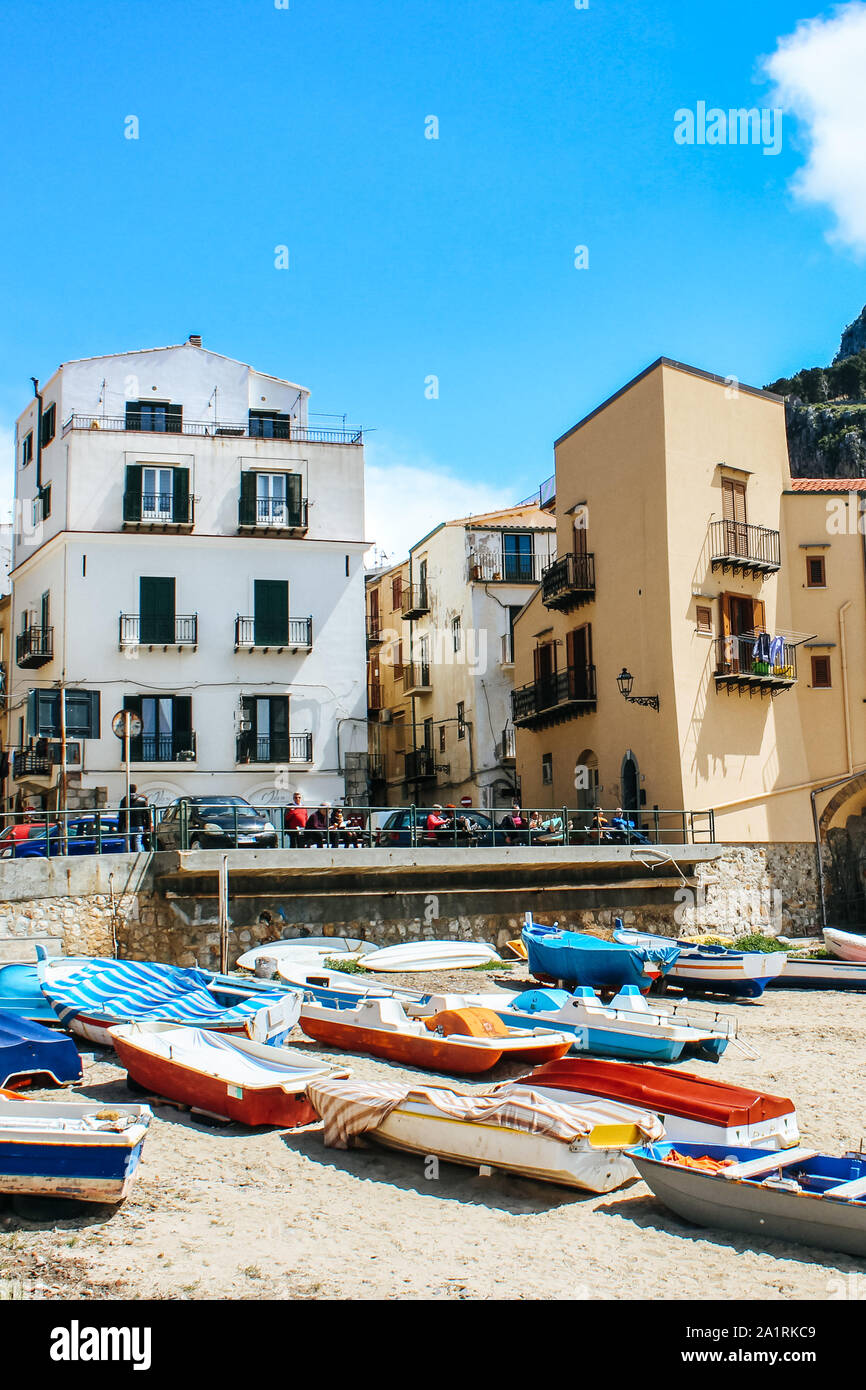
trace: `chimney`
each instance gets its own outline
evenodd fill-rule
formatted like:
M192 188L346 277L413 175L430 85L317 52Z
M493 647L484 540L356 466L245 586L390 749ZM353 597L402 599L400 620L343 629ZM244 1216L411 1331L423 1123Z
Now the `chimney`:
M200 348L202 345L202 339L201 335L195 334L190 334L188 341L189 345Z

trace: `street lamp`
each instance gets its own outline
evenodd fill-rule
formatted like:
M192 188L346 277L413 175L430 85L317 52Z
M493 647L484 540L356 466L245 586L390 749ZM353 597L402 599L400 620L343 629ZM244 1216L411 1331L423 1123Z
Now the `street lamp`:
M659 712L659 695L646 696L632 696L631 692L634 684L634 678L625 666L616 679L619 690L625 700L630 703L652 708Z

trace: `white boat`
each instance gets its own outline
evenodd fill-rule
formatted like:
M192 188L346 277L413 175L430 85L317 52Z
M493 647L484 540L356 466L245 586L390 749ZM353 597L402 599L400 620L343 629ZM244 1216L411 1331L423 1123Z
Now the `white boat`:
M638 1135L664 1132L656 1114L605 1101L562 1106L528 1089L466 1095L447 1088L389 1083L323 1081L309 1085L308 1096L324 1122L325 1144L345 1148L360 1133L387 1147L429 1158L432 1154L447 1161L477 1167L483 1176L499 1171L597 1193L611 1191L635 1176L627 1149L642 1142Z
M501 958L494 948L484 943L437 940L411 942L384 948L358 961L366 969L378 972L404 972L439 971L470 968L491 963L501 963Z
M102 1203L119 1203L125 1198L136 1172L152 1111L146 1106L9 1100L0 1098L0 1193L13 1195L50 1196Z
M844 991L866 989L866 961L852 961L840 959L812 958L790 954L781 975L769 982L769 987L790 988L812 988Z
M454 1008L473 1007L496 1009L507 1006L516 996L517 991L494 989L475 993L435 994L416 988L388 983L364 975L348 974L342 971L298 965L291 961L278 967L279 978L285 983L303 992L305 997L327 1003L334 1001L350 1003L365 998L395 998L417 1016Z
M615 929L614 940L621 944L641 946L664 942L680 946L680 953L671 969L664 977L664 983L700 993L720 993L736 997L759 998L770 980L782 973L787 957L786 952L751 952L710 944L697 945L681 939L675 942L652 934L625 929Z
M866 935L858 935L836 929L824 929L823 935L826 946L837 958L851 962L866 962Z
M311 937L275 941L258 946L244 953L236 962L236 969L255 971L257 961L262 958L274 960L278 966L284 963L314 967L330 957L350 960L360 960L362 955L377 953L377 947L360 939Z

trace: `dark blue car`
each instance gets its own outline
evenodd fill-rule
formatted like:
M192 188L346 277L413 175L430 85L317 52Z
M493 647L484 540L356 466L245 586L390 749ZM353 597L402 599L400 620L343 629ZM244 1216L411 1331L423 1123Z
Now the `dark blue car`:
M54 857L65 853L70 856L81 856L99 853L121 853L127 850L126 836L120 833L117 814L100 814L98 829L96 814L68 818L66 825L65 844L60 825L55 823L49 824L47 836L45 824L34 824L29 830L26 838L20 839L3 852L3 857L25 858L32 857Z

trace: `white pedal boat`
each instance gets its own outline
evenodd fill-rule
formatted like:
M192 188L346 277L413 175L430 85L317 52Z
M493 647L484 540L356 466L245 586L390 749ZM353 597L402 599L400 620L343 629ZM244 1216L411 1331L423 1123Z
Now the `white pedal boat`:
M835 929L824 929L823 936L826 947L833 955L842 960L850 962L866 962L866 935L859 935Z
M358 962L366 969L378 972L414 972L465 969L492 963L501 963L501 958L494 948L484 943L437 940L411 942L384 948L362 958Z

